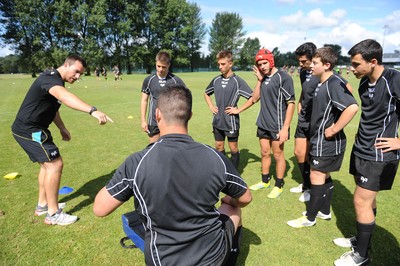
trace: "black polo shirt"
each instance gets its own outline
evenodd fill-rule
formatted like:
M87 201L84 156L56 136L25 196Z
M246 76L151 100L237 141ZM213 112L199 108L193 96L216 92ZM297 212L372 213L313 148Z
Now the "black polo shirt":
M237 107L237 104L241 96L248 99L252 96L252 90L244 80L237 76L234 73L231 77L225 78L221 75L214 78L205 90L205 93L210 96L210 95L215 94L215 99L219 112L215 115L213 115L213 119L212 126L220 130L227 131L237 131L240 127L240 123L239 114L231 115L226 114L225 111L226 107Z
M147 229L145 239L145 255L146 265L211 265L226 254L225 238L218 211L215 206L218 202L220 191L233 197L239 197L245 193L247 186L231 162L225 156L208 146L195 142L189 135L172 134L163 136L156 142L145 149L129 156L126 160L118 169L106 187L109 193L118 200L124 202L134 195L135 207L139 212Z
M298 126L304 128L308 128L310 120L311 120L312 104L313 93L319 82L319 77L312 75L312 71L306 70L302 70L300 73L300 78L302 90L300 101L302 107L298 116Z
M400 159L400 151L398 150L384 153L373 146L376 142L376 138L380 137L393 138L398 138L398 134L400 115L400 71L384 67L384 71L375 84L369 84L367 76L361 79L358 91L361 101L361 109L362 111L356 140L353 149L354 154L363 159L373 161L391 161Z
M27 135L30 139L32 132L40 130L47 129L52 122L61 104L57 99L48 92L54 86L64 86L64 82L57 70L52 70L54 71L42 73L33 83L27 93L22 103L12 126L12 131L23 136Z
M335 135L332 139L325 139L325 129L329 127L338 120L343 110L344 110L349 106L357 103L353 96L347 88L345 84L340 77L333 75L324 82L318 85L314 92L310 125L310 153L314 156L335 156L344 152L346 145L346 137L344 131L342 130Z
M295 95L293 81L289 74L287 72L279 70L270 76L264 76L260 90L260 111L256 122L257 126L265 130L273 132L279 132L283 127L286 115L287 106L289 101L295 101Z
M142 85L142 92L148 94L150 98L148 113L148 125L157 126L157 124L155 116L155 112L157 105L158 98L160 90L172 84L178 84L186 86L184 82L177 76L169 72L165 78L160 78L155 74L150 75L145 78Z

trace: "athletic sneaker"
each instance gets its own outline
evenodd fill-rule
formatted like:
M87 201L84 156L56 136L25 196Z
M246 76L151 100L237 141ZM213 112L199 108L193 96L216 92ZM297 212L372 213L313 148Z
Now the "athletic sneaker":
M310 222L306 216L303 216L297 219L288 221L287 224L292 227L297 228L307 227L314 226L316 224L316 220Z
M277 198L282 194L283 190L283 188L280 188L275 186L267 196L268 198L272 199Z
M49 225L66 225L71 224L77 221L78 219L78 217L76 216L70 215L62 211L62 209L59 209L56 213L51 216L48 214L47 214L45 219L44 222L45 223Z
M47 214L48 210L48 205L43 206L37 205L35 209L35 216L40 216L44 214ZM66 204L67 203L58 203L59 210L60 209L61 209L65 208Z
M299 184L298 186L294 187L293 186L290 190L290 192L295 193L302 193L303 191L303 184Z
M331 220L331 213L327 214L324 214L321 212L319 210L316 216L316 218L319 218L325 220ZM301 214L304 216L306 216L307 212L308 211L305 211Z
M352 251L349 251L341 255L341 257L334 262L334 265L337 266L356 266L365 265L369 262L369 258L367 257L361 257L357 251L356 253L353 249Z
M302 202L306 202L310 201L310 190L305 190L301 195L299 198L299 201Z
M353 236L349 238L337 238L333 240L333 243L338 246L346 248L351 248L356 246L357 244L357 238L354 236Z
M254 185L250 186L250 190L256 191L264 188L269 188L270 186L270 182L266 183L261 181L261 182L258 183Z

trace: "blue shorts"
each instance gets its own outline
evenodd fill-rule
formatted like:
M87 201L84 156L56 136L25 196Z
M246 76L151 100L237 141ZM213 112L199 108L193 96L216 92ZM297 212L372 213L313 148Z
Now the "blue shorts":
M40 162L38 163L48 162L52 161L60 157L59 149L53 142L53 140L50 131L46 130L41 130L43 131L39 131L31 133L30 138L17 134L13 132L13 135L18 144L23 148L29 157L32 162Z

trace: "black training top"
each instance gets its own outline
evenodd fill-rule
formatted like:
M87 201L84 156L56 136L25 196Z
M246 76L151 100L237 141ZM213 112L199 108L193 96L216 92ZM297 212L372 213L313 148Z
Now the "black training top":
M233 115L229 115L225 113L225 107L236 107L240 97L241 96L248 99L252 96L252 90L244 80L234 74L228 78L224 78L221 74L213 79L205 90L205 93L210 96L210 95L215 94L215 99L219 112L215 115L213 115L213 127L225 131L237 131L240 127L240 123L239 114Z
M400 159L400 151L398 150L384 153L374 147L377 138L381 137L394 138L398 138L398 134L400 115L400 71L393 69L385 68L381 76L374 84L369 84L367 76L361 79L359 87L359 94L361 101L361 109L362 111L356 140L352 150L357 156L366 160L375 161L391 161Z
M347 88L345 84L340 77L332 74L325 82L318 84L318 85L314 92L310 125L310 153L314 156L335 156L344 152L346 145L346 137L344 131L342 130L335 135L332 139L325 139L325 129L329 127L338 120L343 111L349 106L357 103L353 96Z
M155 74L150 75L145 78L143 82L142 88L142 92L147 94L150 96L150 100L148 114L148 125L157 126L155 115L155 109L156 111L158 97L160 90L169 85L174 84L178 84L186 86L184 82L177 76L169 72L165 78L160 78Z
M310 120L311 120L312 104L313 93L319 82L319 77L312 75L312 71L306 70L302 70L300 73L300 78L302 90L300 101L302 107L298 116L298 126L304 128L308 128Z
M215 206L218 202L220 191L235 198L239 197L245 193L247 186L229 159L209 146L195 142L190 136L178 134L163 135L158 141L141 151L131 155L126 160L118 169L106 187L108 191L115 199L124 202L134 196L135 207L141 215L142 221L147 229L145 237L145 255L146 265L212 265L226 254L224 230L219 219L220 214Z
M12 126L12 131L23 135L26 134L30 135L33 132L39 130L47 129L52 122L61 104L57 99L48 92L54 86L64 86L64 82L57 70L52 70L54 71L42 73L34 82L31 86L26 95L17 114L16 118Z
M287 72L279 70L271 76L264 76L260 90L260 109L256 124L259 127L265 130L273 132L279 132L283 127L286 115L287 106L289 101L294 101L295 99L293 80Z

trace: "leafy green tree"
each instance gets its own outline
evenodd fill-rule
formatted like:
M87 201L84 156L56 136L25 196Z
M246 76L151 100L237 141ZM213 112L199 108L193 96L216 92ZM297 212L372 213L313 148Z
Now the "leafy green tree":
M343 56L342 53L342 47L340 45L332 44L324 44L324 47L330 46L336 53L338 57L338 61L336 65L349 65L350 59L348 56Z
M187 11L184 16L187 23L182 30L182 41L186 40L187 50L186 54L190 61L190 68L192 73L194 68L196 60L197 62L200 58L200 53L199 51L203 42L206 32L206 28L205 24L202 20L201 15L201 10L199 6L195 3L189 3L187 7ZM185 56L185 54L182 55Z
M243 25L242 18L236 13L221 12L223 13L217 13L215 17L212 22L209 32L210 37L209 44L209 48L212 59L221 49L230 50L234 56L237 56L239 52L239 49L242 45L244 41L244 37L245 33L243 30Z
M260 42L258 38L250 39L252 38L247 38L243 46L240 51L240 55L238 61L238 65L239 65L241 69L245 70L254 65L255 57L255 56L260 49Z

